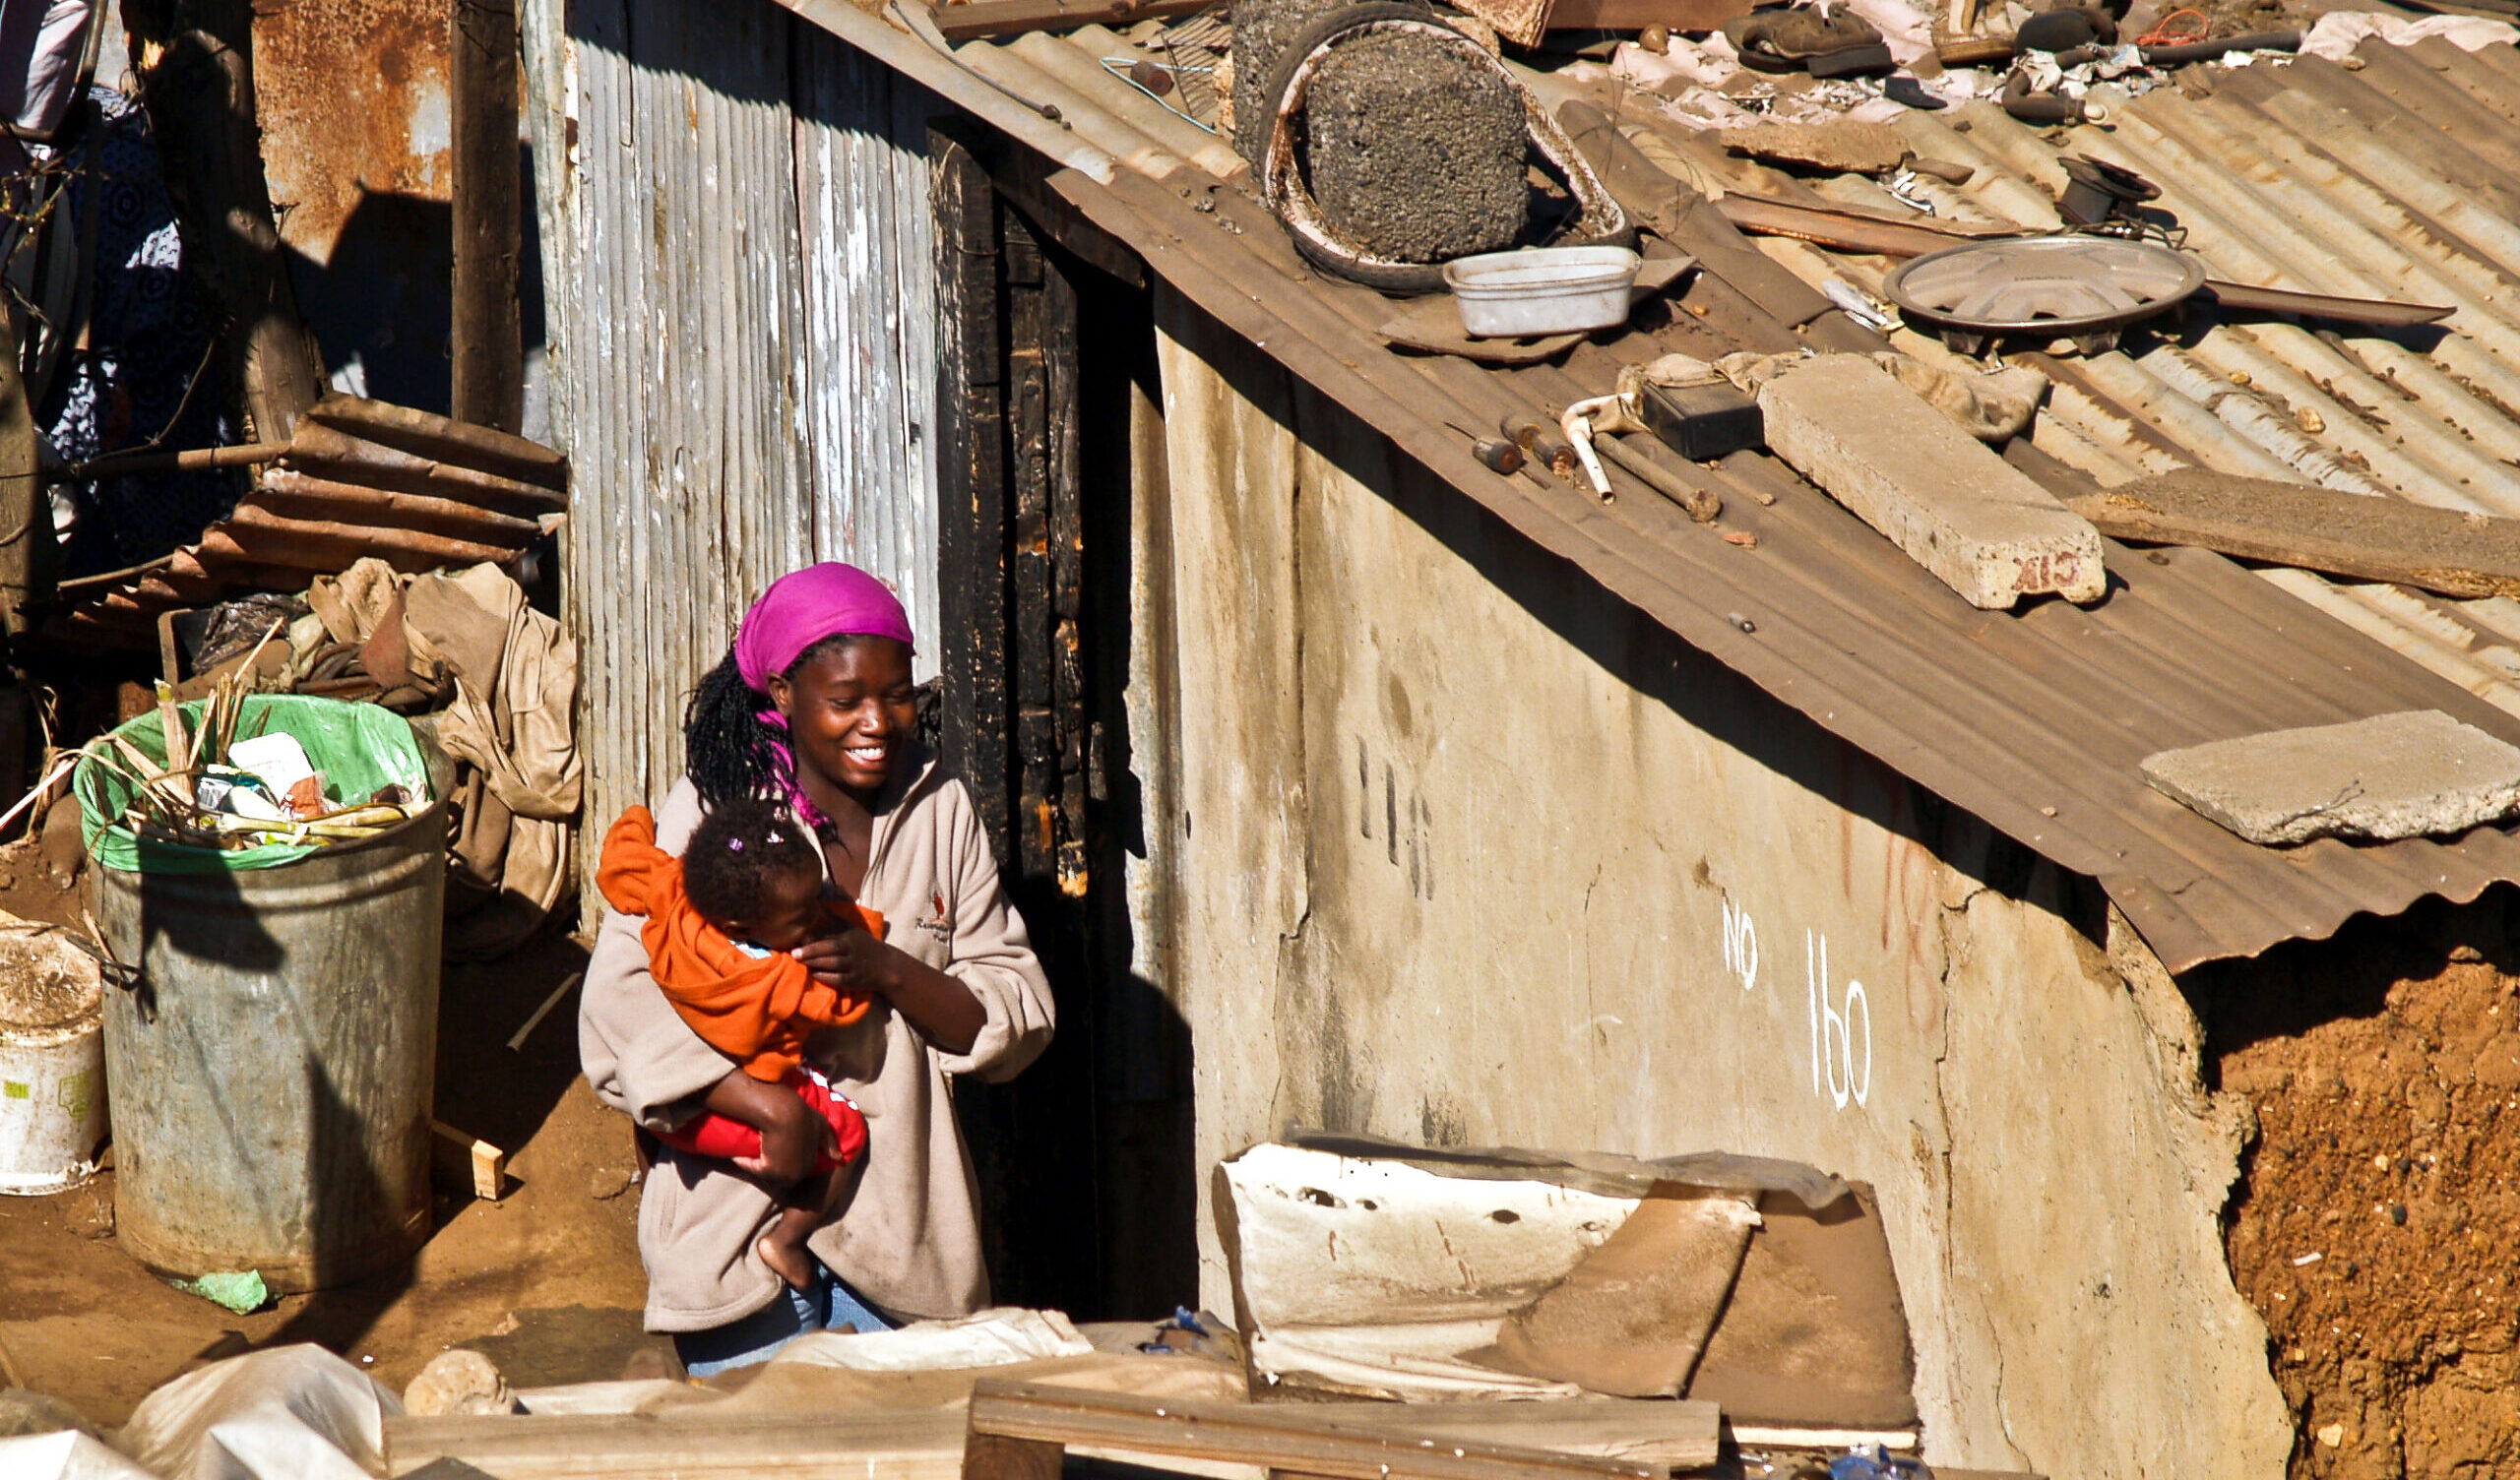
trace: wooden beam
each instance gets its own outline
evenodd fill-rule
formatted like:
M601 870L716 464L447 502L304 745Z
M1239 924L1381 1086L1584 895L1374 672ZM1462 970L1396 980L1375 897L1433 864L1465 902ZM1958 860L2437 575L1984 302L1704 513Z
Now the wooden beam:
M407 1477L443 1458L456 1458L506 1480L793 1480L812 1475L881 1475L886 1480L957 1480L963 1470L963 1415L946 1408L911 1410L869 1409L812 1413L549 1415L388 1417L382 1428L388 1476Z
M1469 1440L1441 1442L1422 1436L1371 1432L1330 1421L1312 1404L1256 1405L1165 1399L986 1380L974 1389L970 1412L970 1434L1160 1457L1242 1463L1338 1480L1663 1480L1669 1466L1601 1456L1567 1454Z
M973 0L969 3L936 5L932 12L939 32L950 41L1008 36L1036 31L1070 30L1095 25L1117 28L1144 20L1191 15L1211 8L1216 0L1086 0L1082 3L1068 3L1064 0Z
M1413 1440L1433 1439L1447 1443L1475 1442L1573 1455L1595 1455L1681 1470L1715 1464L1720 1456L1721 1410L1715 1402L1683 1399L1589 1399L1579 1401L1329 1402L1305 1404L1305 1410L1329 1425Z
M453 417L514 434L522 425L524 391L519 280L522 234L522 170L519 144L518 30L516 0L455 0L451 8L450 108L453 237L451 355Z
M1006 643L1009 598L1007 408L1001 337L1001 261L996 191L974 152L960 137L931 131L929 149L939 302L937 419L938 513L942 760L971 788L983 832L1002 864L1007 862L1014 789L1009 785L1012 745Z
M2302 485L2188 469L2067 498L2065 502L2110 538L2139 543L2195 546L2241 558L2360 580L2406 585L2455 597L2520 596L2520 519L2472 514Z

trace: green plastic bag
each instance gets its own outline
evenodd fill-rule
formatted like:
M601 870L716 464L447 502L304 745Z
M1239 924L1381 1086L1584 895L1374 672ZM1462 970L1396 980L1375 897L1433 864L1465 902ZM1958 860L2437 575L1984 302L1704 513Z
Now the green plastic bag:
M341 805L363 802L387 783L402 786L412 798L432 799L427 768L410 722L381 707L309 696L251 696L242 701L237 738L284 732L298 740L313 767L324 772L326 797ZM122 820L137 787L126 775L90 758L78 764L73 787L81 805L88 854L100 866L132 872L203 874L262 869L290 864L321 848L313 843L270 843L234 850L190 846L141 838ZM154 709L114 730L153 760L165 755L161 716ZM187 727L198 725L205 704L197 700L179 706Z

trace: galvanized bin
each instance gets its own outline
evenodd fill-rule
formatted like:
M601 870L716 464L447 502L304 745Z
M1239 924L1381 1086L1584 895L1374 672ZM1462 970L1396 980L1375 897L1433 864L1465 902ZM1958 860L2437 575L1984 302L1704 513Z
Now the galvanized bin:
M139 968L132 985L106 993L105 1045L115 1154L117 1233L124 1247L156 1271L181 1276L255 1269L279 1292L341 1286L408 1259L430 1234L429 1162L447 829L445 802L378 837L323 849L286 866L227 873L94 872L97 918L112 956Z

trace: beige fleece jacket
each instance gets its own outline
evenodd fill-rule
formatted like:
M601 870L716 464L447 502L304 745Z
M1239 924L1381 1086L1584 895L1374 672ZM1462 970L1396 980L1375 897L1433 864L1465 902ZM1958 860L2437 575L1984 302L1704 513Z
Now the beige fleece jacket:
M857 1024L816 1032L806 1054L864 1113L870 1138L864 1170L809 1243L826 1264L886 1314L906 1319L963 1316L988 1305L975 1179L954 1114L948 1076L973 1074L992 1082L1013 1077L1042 1052L1054 1029L1053 1000L1021 919L1005 896L967 789L915 754L877 816L861 901L885 916L889 942L969 986L985 1010L986 1022L968 1054L946 1054L880 999ZM771 1191L723 1162L665 1148L644 1185L637 1235L651 1285L645 1323L654 1331L712 1329L766 1306L782 1286L753 1249L777 1210ZM605 911L580 1003L582 1066L597 1096L656 1131L670 1130L700 1111L700 1096L735 1066L683 1023L650 976L636 917ZM657 844L678 855L702 814L695 787L678 780L658 812Z

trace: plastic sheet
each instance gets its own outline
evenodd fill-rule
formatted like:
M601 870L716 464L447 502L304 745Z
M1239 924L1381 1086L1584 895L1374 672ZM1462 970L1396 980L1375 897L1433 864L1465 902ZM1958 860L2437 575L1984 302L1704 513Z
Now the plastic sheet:
M246 1354L206 1367L152 1391L115 1438L115 1447L165 1480L361 1480L382 1471L383 1418L404 1413L398 1397L329 1351L310 1343Z

